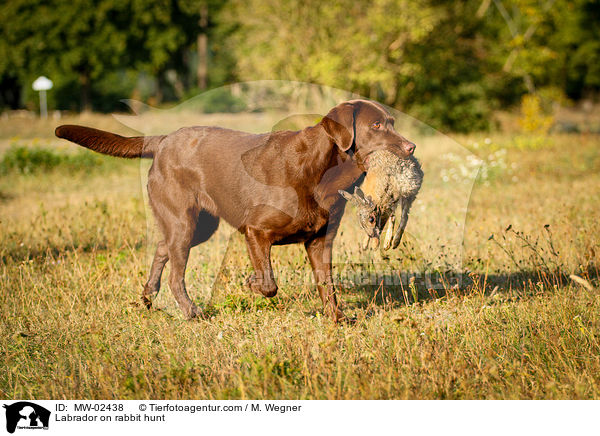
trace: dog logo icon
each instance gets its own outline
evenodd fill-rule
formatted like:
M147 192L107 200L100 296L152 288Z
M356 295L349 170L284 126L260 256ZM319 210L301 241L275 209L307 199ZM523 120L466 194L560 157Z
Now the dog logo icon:
M10 405L2 405L6 410L6 428L9 433L14 433L17 428L22 429L48 429L51 412L43 407L31 402L21 401L23 402L17 402Z

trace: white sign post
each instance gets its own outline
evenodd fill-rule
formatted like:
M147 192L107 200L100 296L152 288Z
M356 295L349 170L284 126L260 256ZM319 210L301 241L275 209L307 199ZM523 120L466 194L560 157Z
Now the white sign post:
M33 82L32 87L34 91L39 91L40 105L40 116L43 118L47 118L47 106L46 91L51 89L53 86L53 82L45 76L40 76Z

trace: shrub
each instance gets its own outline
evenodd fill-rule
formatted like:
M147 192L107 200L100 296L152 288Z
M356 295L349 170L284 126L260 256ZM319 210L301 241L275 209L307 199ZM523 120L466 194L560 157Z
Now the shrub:
M521 118L517 121L524 132L543 136L547 135L554 122L554 118L545 114L542 107L540 98L535 95L527 94L522 97L521 104Z
M7 174L13 172L25 174L50 171L58 167L70 171L88 170L97 167L101 166L106 158L88 151L83 151L71 154L63 153L58 153L52 150L40 147L12 146L4 155L0 161L0 174Z
M474 131L489 131L492 112L492 108L484 89L481 85L473 83L463 83L436 93L431 93L429 97L412 105L408 112L422 121L437 129L447 130L455 132L466 133Z
M192 93L194 96L189 100L183 103L182 106L187 109L199 110L205 113L237 113L246 110L247 106L246 102L242 98L234 96L228 87L221 87L200 94Z

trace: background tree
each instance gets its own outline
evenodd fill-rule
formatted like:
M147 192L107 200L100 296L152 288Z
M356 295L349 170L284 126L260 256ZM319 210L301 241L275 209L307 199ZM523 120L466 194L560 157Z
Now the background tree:
M54 108L110 111L119 108L118 100L132 96L156 104L184 99L201 91L237 81L264 79L298 80L341 88L384 102L442 129L458 131L486 129L493 110L513 107L523 95L535 93L547 102L596 98L600 89L600 4L599 0L422 0L322 1L284 2L272 0L15 0L0 3L0 108L35 107L37 99L29 86L42 73L56 82L48 104Z
M237 62L236 72L240 80L271 79L283 79L307 81L357 91L363 95L377 97L380 93L387 103L394 103L398 75L410 74L420 66L404 61L406 44L423 40L433 29L442 14L435 8L430 7L426 1L409 1L375 0L371 2L358 2L347 0L326 3L314 0L297 3L272 0L231 0L221 15L222 21L236 28L228 42Z
M240 79L272 78L309 81L350 90L399 108L441 127L463 130L486 128L490 105L486 98L483 62L485 42L478 33L483 25L482 20L475 17L475 10L478 5L473 2L453 2L386 0L377 0L367 3L344 0L333 4L316 1L304 2L301 6L290 4L281 5L277 0L232 0L228 5L224 19L237 21L237 28L230 42L237 61L237 71Z
M19 79L26 83L31 83L35 77L42 74L52 77L58 89L77 84L80 91L80 107L84 110L91 109L91 93L92 81L97 79L110 70L127 62L128 41L131 35L127 18L131 15L130 3L117 0L104 0L100 1L84 0L73 1L65 0L40 1L24 0L15 0L10 2L5 2L0 13L2 17L2 28L3 52L11 52L5 65L9 68L17 70Z

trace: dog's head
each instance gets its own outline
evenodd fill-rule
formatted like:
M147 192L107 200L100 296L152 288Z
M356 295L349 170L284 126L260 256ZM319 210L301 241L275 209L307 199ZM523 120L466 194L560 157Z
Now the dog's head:
M353 151L357 163L365 169L368 168L368 156L374 151L384 149L389 151L401 158L406 158L414 153L416 145L394 130L394 118L379 104L365 100L352 100L335 106L323 119L321 123L327 134L342 152Z

